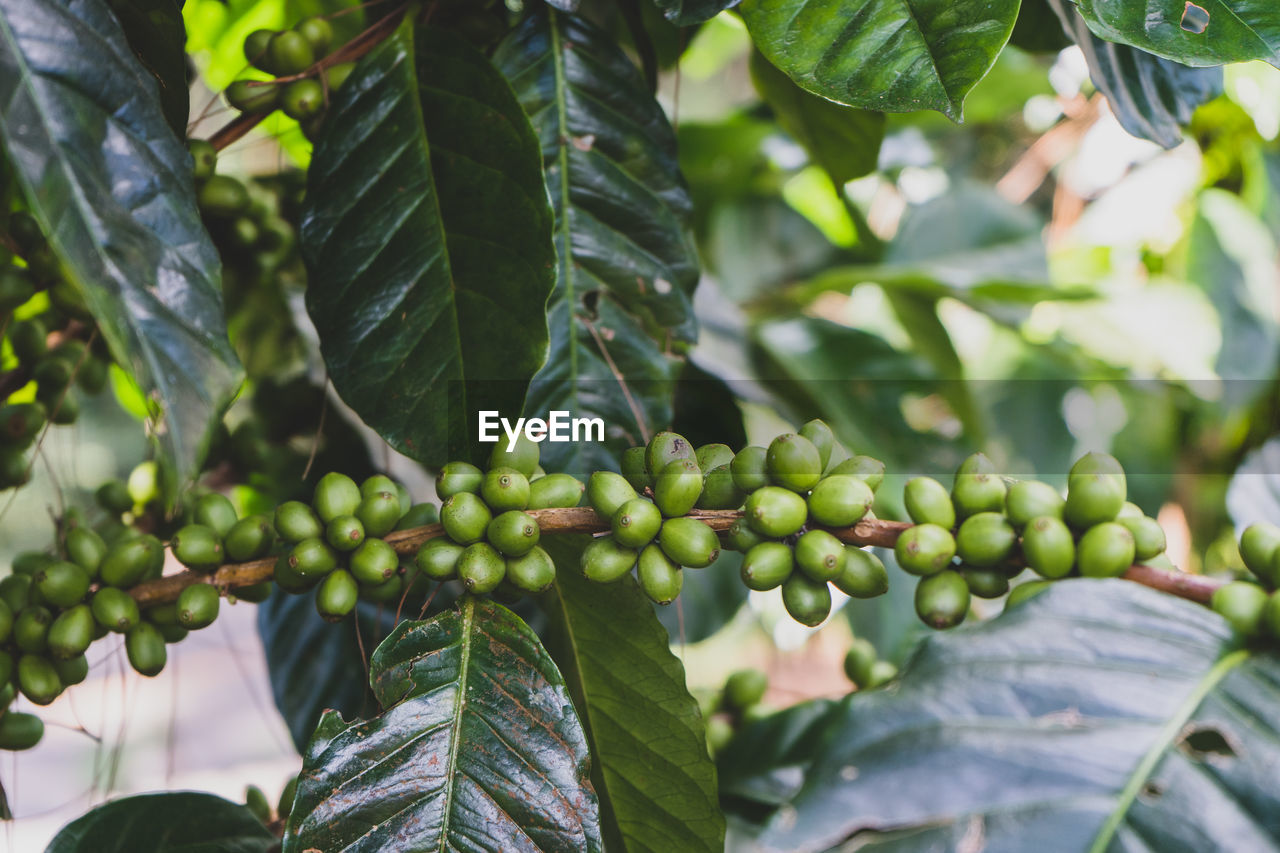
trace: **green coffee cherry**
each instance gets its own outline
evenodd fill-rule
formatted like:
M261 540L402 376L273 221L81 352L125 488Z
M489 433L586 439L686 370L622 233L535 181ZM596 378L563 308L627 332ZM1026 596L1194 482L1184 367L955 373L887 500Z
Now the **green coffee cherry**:
M93 640L94 624L93 615L88 605L80 604L64 611L51 623L47 635L47 651L54 659L65 660L83 654Z
M24 452L16 448L0 446L0 490L22 486L30 480L30 469Z
M846 550L844 544L828 532L821 530L810 530L800 536L795 545L795 561L798 567L814 581L832 581L843 572L846 562Z
M325 528L308 505L298 501L289 501L279 505L275 511L274 526L276 531L285 542L294 543L323 536Z
M334 92L340 89L354 70L357 65L353 62L347 62L345 63L339 63L329 67L325 73L325 79L330 92Z
M63 690L63 686L51 662L38 654L24 654L18 659L17 672L18 686L24 696L35 704L43 706L51 704Z
M874 493L866 483L852 476L840 475L823 478L814 488L807 498L809 516L821 524L832 527L846 527L854 525L864 517L869 510L874 499Z
M359 597L367 601L378 603L384 603L392 601L397 601L401 598L404 587L404 577L398 573L382 583L372 586L359 586Z
M1032 580L1014 586L1009 593L1005 601L1005 611L1015 606L1034 597L1044 591L1051 585L1052 581L1048 580Z
M311 46L314 56L320 58L327 55L333 36L333 31L331 25L326 19L312 16L301 20L294 26L294 30L301 34Z
M401 503L397 494L390 492L380 492L363 498L355 509L354 516L362 523L367 538L379 538L393 531L401 518Z
M1110 476L1118 479L1121 492L1127 491L1127 484L1123 466L1111 455L1098 452L1091 452L1077 460L1070 470L1068 478L1069 489L1078 478L1096 475Z
M109 366L110 362L92 353L84 359L75 375L76 384L90 394L96 394L102 391L105 386L109 373Z
M55 672L58 676L59 680L64 687L75 685L83 682L87 676L89 668L87 658L83 653L65 659L52 661Z
M621 505L637 497L637 491L620 475L612 472L598 471L592 474L587 483L586 492L588 503L602 519L611 519Z
M1127 528L1115 522L1105 522L1089 528L1080 539L1077 548L1077 561L1081 574L1086 577L1100 578L1117 577L1123 574L1133 563L1136 551L1134 538Z
M782 598L785 608L794 620L809 627L815 627L822 623L830 613L832 602L829 585L824 582L815 582L801 572L794 572L782 585Z
M506 557L521 557L539 543L540 529L536 520L525 512L516 510L511 510L495 516L488 526L486 536L490 544Z
M13 574L0 579L0 599L16 614L28 605L29 593L32 582L31 577L24 575Z
M178 624L189 630L198 630L212 624L216 619L220 605L220 595L217 586L205 583L196 583L186 587L180 592L176 602Z
M315 54L307 39L300 33L291 30L287 30L274 34L268 43L266 57L270 67L265 70L278 76L287 76L301 73L315 63Z
M171 539L170 544L175 557L185 566L195 571L207 573L213 572L222 565L224 558L223 545L217 533L211 528L201 524L192 524L182 527Z
M745 518L738 518L730 527L726 533L724 541L725 547L738 552L745 553L756 545L766 541L763 537L753 531Z
M395 530L406 530L434 524L439 521L439 513L435 505L423 502L411 505L409 509L396 524Z
M695 507L702 491L703 482L702 473L694 460L685 458L674 460L656 474L653 487L654 502L664 516L673 517L686 515Z
M308 78L289 83L280 94L280 109L289 117L299 121L304 121L318 115L324 107L324 89L321 83L315 79Z
M477 467L465 462L456 461L447 463L437 476L436 487L438 497L443 501L456 494L462 492L478 493L484 478L484 473Z
M665 605L670 603L678 597L683 581L683 573L680 566L667 557L660 546L650 543L644 547L639 556L637 566L637 578L641 588L650 599L659 604Z
M808 439L793 433L785 433L775 438L770 444L766 453L766 471L772 483L798 493L806 493L816 485L820 479L824 468L819 451Z
M778 587L791 576L794 565L794 556L791 548L780 542L762 542L747 550L741 565L740 574L743 584L749 589L759 591L769 590Z
M415 566L428 578L438 581L446 581L455 577L457 561L464 547L446 538L434 538L424 543L415 556Z
M39 360L45 353L47 349L47 330L38 317L24 320L15 320L11 323L8 334L9 340L15 356L21 364L30 364Z
M38 402L9 404L0 406L0 442L12 448L20 450L30 446L46 423L45 407Z
M97 623L107 630L119 633L125 633L137 624L141 618L136 600L125 591L111 587L104 587L96 592L91 601L91 611Z
M367 539L351 554L349 566L350 572L362 586L376 586L389 580L396 572L399 566L399 558L393 547L382 539Z
M69 559L87 573L91 578L95 576L102 561L107 551L107 546L100 535L89 527L77 527L68 531L66 535L66 549Z
M855 637L851 646L846 653L843 663L843 667L846 675L851 682L864 689L868 686L871 679L871 669L878 659L878 653L874 645L864 638Z
M614 514L611 521L612 532L616 541L623 546L631 548L641 548L651 542L658 533L663 523L662 514L654 504L642 498L635 498L621 505Z
M69 608L81 602L88 592L91 582L88 572L74 563L61 561L53 563L37 572L32 578L34 586L44 601L59 608Z
M300 576L310 579L318 579L334 569L337 564L335 552L321 539L305 539L293 546L288 557L289 566Z
M43 721L36 715L11 710L0 716L0 749L11 751L19 751L32 748L41 740L44 730Z
M299 776L295 775L290 777L283 789L277 804L276 811L279 818L284 819L290 815L295 800Z
M12 610L7 603L0 601L0 645L7 641L12 632L15 616ZM4 679L0 679L1 685Z
M316 484L312 500L312 505L319 519L325 524L340 516L350 516L354 514L364 498L358 485L349 476L336 472L330 472L322 477Z
M488 462L488 469L504 467L515 469L527 478L532 477L539 464L540 450L538 443L533 442L522 431L516 439L514 447L508 450L508 443L505 439L497 442L491 452Z
M915 596L915 608L920 619L935 629L948 629L961 623L967 615L970 603L970 590L961 574L953 570L946 570L922 579L917 586Z
M636 550L619 545L610 535L594 539L582 552L580 565L584 576L595 582L608 583L617 581L627 574L636 563L639 555Z
M662 431L652 437L646 448L646 469L654 479L670 464L679 460L690 460L696 463L696 456L694 448L683 436L671 431Z
M734 730L732 724L721 716L714 716L705 720L705 727L704 731L708 753L713 758L727 747L734 737Z
M388 476L380 474L374 474L362 481L359 486L359 491L361 499L383 492L389 492L396 493L401 487Z
M710 565L719 556L719 540L715 533L706 524L691 518L678 517L668 519L663 522L657 541L665 554L672 560L679 565L691 568L703 568Z
M545 591L554 582L556 574L555 565L548 553L539 546L535 546L522 556L506 559L506 578L519 590L534 594Z
M220 538L225 537L239 520L233 504L226 496L216 493L212 493L203 496L197 501L194 508L193 517L196 523L209 528Z
M819 419L814 419L804 424L798 431L799 435L807 439L818 449L821 469L825 470L829 462L836 443L835 435L829 426L823 421Z
M17 693L16 687L13 681L13 675L16 668L14 657L10 652L0 649L0 719L4 716L4 712L16 697Z
M969 516L960 526L956 535L956 551L961 561L975 567L986 568L998 565L1008 560L1017 543L1017 534L1002 513L986 512Z
M261 789L254 785L248 785L245 790L245 808L262 823L269 824L271 820L271 811L269 802Z
M767 452L765 448L754 446L748 446L736 454L730 465L730 471L736 486L746 494L769 485L769 481L766 466Z
M745 504L745 517L753 530L763 536L771 538L782 538L798 532L803 526L807 518L808 508L804 498L792 491L777 486L766 486L751 493Z
M995 599L1007 593L1009 589L1009 577L1007 573L998 569L978 567L962 564L960 568L961 573L972 594L978 597L986 599Z
M1126 500L1117 516L1117 520L1124 518L1138 518L1145 517L1143 510L1136 504Z
M492 516L489 508L481 498L469 492L456 493L446 500L441 509L441 523L447 535L457 543L467 545L481 540L484 536Z
M1114 475L1090 474L1073 476L1070 482L1063 515L1068 524L1080 530L1105 522L1111 522L1116 518L1125 502L1125 493L1122 480Z
M172 602L149 608L144 615L147 621L159 627L170 626L177 626L177 607L176 603Z
M843 571L830 582L840 591L852 597L862 599L877 597L888 591L889 581L887 571L880 559L874 553L852 546L846 546L846 558Z
M909 573L923 576L932 575L942 571L949 566L956 552L956 543L950 531L938 525L926 523L909 527L901 533L895 544L895 557L900 567Z
M223 175L213 175L200 186L197 193L197 203L201 212L215 218L230 219L243 213L248 208L250 200L246 187L236 179Z
M561 508L569 508L579 506L586 485L569 474L556 473L547 475L531 481L528 509Z
M1016 530L1020 531L1035 518L1044 517L1063 518L1064 500L1055 488L1045 483L1033 480L1018 481L1010 486L1006 495L1005 512L1009 521Z
M268 113L274 110L279 102L280 88L274 81L236 80L229 85L224 93L230 106L245 113L253 114Z
M261 558L270 551L274 538L274 530L269 519L263 515L252 515L236 522L227 533L224 542L224 556L231 562L243 562Z
M341 620L355 609L361 589L352 573L342 569L337 569L329 574L316 588L315 606L321 617L330 622L336 622Z
M875 492L884 480L885 466L883 462L875 458L863 455L857 455L843 461L826 472L827 476L852 476L863 481Z
M215 173L217 157L217 151L212 144L205 140L191 139L187 143L189 152L193 160L193 176L196 182L204 181Z
M164 626L157 626L157 630L162 641L166 645L180 642L185 639L189 634L188 629L176 624Z
M956 512L949 493L937 480L927 477L916 477L909 481L904 488L904 505L911 520L917 524L930 523L949 529L954 528L956 523Z
M709 444L698 447L693 458L701 471L710 471L717 467L730 465L735 455L731 449L726 444Z
M975 454L985 461L980 464L975 464L971 466L977 473L958 473L952 490L952 500L958 517L962 519L981 512L1001 512L1004 507L1007 489L1003 480L993 472L985 470L991 463L981 454Z
M365 532L363 524L353 515L337 516L326 525L325 540L334 549L342 552L354 550L365 541Z
M696 506L707 509L735 509L741 506L746 496L734 483L729 465L722 465L706 471L703 479L702 490Z
M290 553L280 554L275 563L273 573L273 581L284 591L291 594L300 594L310 589L320 581L322 575L303 575L293 567ZM317 540L303 540L307 541L319 541Z
M16 554L11 564L12 573L31 576L57 561L57 559L42 552L25 552ZM76 527L68 531L68 536L73 532L84 528Z
M132 667L139 673L145 676L152 677L159 674L163 669L167 660L167 652L165 648L165 638L158 627L144 620L127 633L125 643L127 657Z
M726 681L724 689L724 701L729 708L741 712L760 702L768 689L768 678L763 671L753 668L747 668L732 672Z
M1248 526L1240 536L1239 551L1246 566L1256 575L1273 587L1280 576L1275 561L1280 549L1280 527L1266 522L1261 522Z
M1253 637L1261 632L1263 616L1268 599L1267 592L1255 584L1237 581L1225 584L1214 591L1211 600L1211 608L1226 620L1234 632L1243 637Z
M623 453L621 461L621 469L622 475L637 492L641 492L652 485L652 479L647 469L645 460L646 450L645 446L630 447Z
M504 580L506 568L505 561L495 548L485 542L477 542L464 549L457 562L457 573L467 591L474 594L482 594L491 592Z
M1139 517L1125 516L1117 519L1117 523L1127 528L1134 537L1135 547L1135 560L1140 563L1145 562L1164 552L1167 544L1166 537L1163 529L1155 519L1143 516Z
M499 467L488 471L481 486L480 494L486 504L495 512L501 512L509 510L524 510L528 505L531 489L528 478L517 470L507 467Z
M268 46L276 31L260 29L251 33L246 39L244 46L245 59L250 65L271 74Z
M2 266L0 270L0 312L6 313L26 303L35 293L35 286L26 270L13 266Z
M871 668L868 681L864 689L873 689L891 681L898 676L898 667L889 661L880 660L873 663Z
M1076 562L1076 544L1070 531L1064 522L1053 516L1044 516L1031 520L1023 529L1022 549L1027 565L1045 578L1057 579L1069 575Z

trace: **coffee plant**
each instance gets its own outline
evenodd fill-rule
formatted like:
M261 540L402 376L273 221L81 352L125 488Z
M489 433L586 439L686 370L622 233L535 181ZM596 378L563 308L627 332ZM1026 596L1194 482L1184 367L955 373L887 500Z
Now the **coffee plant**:
M275 701L302 761L277 798L247 779L242 802L180 790L108 799L60 829L47 851L648 850L1262 851L1280 849L1280 396L1280 142L1280 12L1267 0L1012 0L896 3L885 0L0 0L0 537L0 746L39 761L49 706L86 688L97 664L117 654L143 679L165 672L171 648L233 607L254 607ZM742 659L744 630L840 638L839 695L789 695L785 668ZM150 449L90 484L59 482L54 442L122 409ZM1090 144L1121 151L1131 208L1083 178ZM719 645L731 664L714 684L695 684L683 651ZM1108 205L1120 207L1103 252L1083 236Z

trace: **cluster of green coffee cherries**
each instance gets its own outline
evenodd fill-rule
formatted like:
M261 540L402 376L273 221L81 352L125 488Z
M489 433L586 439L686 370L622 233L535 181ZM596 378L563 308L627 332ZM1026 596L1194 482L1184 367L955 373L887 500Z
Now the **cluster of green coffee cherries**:
M334 34L330 23L322 17L309 17L301 20L292 28L280 31L262 29L251 32L244 44L245 58L252 67L274 76L274 80L240 79L230 84L224 93L230 105L244 113L257 114L270 113L277 109L301 123L305 132L310 135L319 124L330 92L339 89L354 68L354 63L341 63L310 73L316 63L329 54Z
M444 535L426 541L415 556L415 566L424 578L441 582L456 579L471 593L535 594L548 588L555 579L555 563L540 545L541 529L531 510L577 507L582 497L585 484L570 475L561 473L546 474L539 465L539 446L521 436L511 448L501 441L493 447L486 469L458 460L443 466L435 485L442 503L439 514Z
M920 577L915 598L917 614L929 626L943 630L961 623L969 611L972 596L995 599L1008 593L1013 604L1043 588L1044 583L1074 575L1095 578L1118 577L1136 563L1164 564L1165 536L1160 525L1127 500L1127 481L1120 463L1108 454L1089 453L1078 460L1069 472L1066 498L1046 483L1030 480L1009 482L997 474L990 460L980 453L970 456L960 465L950 492L935 479L920 476L906 483L903 502L914 524L901 533L895 544L895 556L901 569ZM1028 567L1042 578L1010 588L1010 581Z
M737 729L744 725L771 715L775 710L762 702L770 684L766 673L756 668L744 668L732 672L720 689L699 690L695 693L704 723L707 748L713 758L727 746Z
M193 159L193 173L197 187L197 205L210 235L222 256L231 258L254 257L264 269L275 265L294 245L293 227L279 215L270 200L260 193L256 197L243 182L233 177L216 173L218 152L208 140L188 140L188 149Z
M87 344L93 329L92 318L74 287L63 278L37 223L27 212L13 212L7 224L7 233L21 254L10 262L0 264L0 335L8 352L0 366L0 377L19 376L26 381L0 401L0 491L25 484L32 468L28 451L47 423L70 424L77 419L81 405L75 389L94 395L103 389L108 378L109 356L100 337Z
M1211 607L1229 623L1237 634L1249 641L1259 641L1273 644L1280 643L1280 542L1280 527L1266 522L1252 524L1242 532L1239 542L1239 551L1246 567L1252 575L1251 579L1233 581L1218 588L1212 596Z
M328 621L339 621L352 611L360 599L382 603L394 601L406 593L399 554L383 537L391 532L435 523L438 517L434 504L414 504L405 488L384 475L373 475L358 485L352 478L334 471L318 480L311 503L290 500L277 506L274 517L274 530L289 548L275 558L274 581L287 593L300 594L315 588L316 611ZM222 556L238 562L247 559L235 553L215 554L216 540L206 540L199 552L212 563ZM263 518L262 527L267 531L273 526ZM184 557L176 544L175 551L181 561ZM267 553L271 547L269 542L260 555Z

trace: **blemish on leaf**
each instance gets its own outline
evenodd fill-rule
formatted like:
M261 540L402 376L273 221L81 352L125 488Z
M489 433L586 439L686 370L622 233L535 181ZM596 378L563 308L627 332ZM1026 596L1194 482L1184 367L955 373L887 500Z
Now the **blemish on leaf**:
M956 853L981 853L986 849L985 826L983 819L979 815L975 815L970 818L964 835L956 845Z
M1163 796L1164 790L1164 786L1158 782L1153 780L1148 780L1143 786L1141 790L1141 795L1144 799L1153 800L1158 799Z
M579 150L585 152L589 151L593 148L596 138L594 134L584 134L586 135L571 137L570 141L573 146Z
M1209 25L1210 15L1207 9L1187 0L1180 23L1181 29L1192 34L1203 34Z
M1176 744L1179 749L1190 758L1196 761L1219 761L1238 757L1238 743L1233 736L1213 726L1189 726L1183 730Z

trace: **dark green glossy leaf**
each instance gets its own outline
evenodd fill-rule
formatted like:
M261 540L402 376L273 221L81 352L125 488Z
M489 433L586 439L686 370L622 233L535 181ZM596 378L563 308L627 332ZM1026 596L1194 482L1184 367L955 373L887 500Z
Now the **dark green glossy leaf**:
M740 0L653 0L668 19L680 26L687 26L701 23L710 19L720 12L737 4Z
M671 428L686 438L695 446L712 443L722 443L734 448L741 448L748 442L742 414L733 391L726 382L706 370L694 360L685 362L676 388L674 417Z
M760 818L776 807L788 802L802 787L807 770L818 754L828 726L839 717L839 705L832 700L818 699L800 703L743 726L717 757L717 770L721 797L727 809L747 819Z
M1280 66L1280 20L1272 0L1080 0L1076 5L1093 33L1105 40L1130 45L1186 65L1207 66L1258 59Z
M144 68L155 78L165 118L179 139L186 139L189 114L189 92L187 75L186 32L179 0L107 0L119 21L131 48Z
M95 808L63 827L46 848L45 853L238 853L266 853L276 847L278 841L245 806L205 793L178 792L140 795L117 799Z
M720 555L712 565L702 569L684 569L682 589L677 600L669 605L654 605L655 610L671 641L677 644L701 642L714 634L731 621L741 609L747 598L748 591L740 579L741 554L722 549Z
M960 120L964 96L988 71L1008 39L1018 12L1017 0L745 0L741 10L755 45L767 58L803 88L837 102L866 109L893 112L933 109Z
M884 136L885 118L883 113L851 108L803 90L758 52L753 50L750 60L751 77L763 100L771 107L780 126L809 152L811 160L824 169L837 187L875 170L880 146Z
M164 409L155 431L182 479L194 472L211 428L240 382L241 373L224 328L220 288L220 261L197 213L190 157L165 121L154 79L137 61L113 15L100 0L32 2L25 0L0 0L0 134L21 185L69 280L82 292L117 360Z
M457 608L425 622L402 622L372 655L370 683L384 710L379 716L348 724L335 712L326 712L308 748L284 842L285 853L313 850L382 851L392 849L570 851L601 851L598 804L588 781L588 746L562 678L535 635L515 614L491 601L465 597Z
M609 38L583 19L548 11L530 16L499 48L493 60L509 79L539 135L547 183L555 210L559 277L549 312L551 351L545 367L533 380L525 408L531 415L559 409L603 418L608 430L605 445L579 443L544 445L544 465L583 476L597 469L616 467L616 455L671 421L672 378L678 364L666 354L668 339L692 341L696 333L690 297L698 277L697 257L688 233L690 202L676 162L674 133L636 68Z
M1153 141L1167 148L1173 148L1182 142L1181 126L1187 123L1196 107L1222 93L1223 69L1190 68L1127 45L1105 41L1092 34L1074 5L1065 0L1047 0L1053 7L1062 25L1083 51L1093 83L1107 98L1113 113L1124 128L1135 136Z
M494 409L510 416L521 409L528 381L546 358L547 332L541 320L554 277L555 251L551 239L552 218L542 178L536 138L505 81L482 55L461 40L430 28L416 32L408 23L368 55L333 100L311 164L301 237L309 274L307 302L335 388L360 416L397 449L418 460L437 465L470 448L479 409Z
M586 538L561 536L547 547L559 566L556 584L542 601L550 622L543 636L566 679L592 745L592 778L600 798L605 841L610 851L690 851L722 851L725 821L716 801L715 770L706 749L698 706L686 687L683 665L670 651L667 633L653 614L652 607L630 575L607 586L588 582L580 573L579 560Z
M1049 0L1022 0L1015 26L1010 38L1010 45L1032 53L1056 53L1074 42L1065 32Z
M772 817L759 840L764 850L817 851L856 836L860 849L914 851L966 847L962 839L980 838L985 851L1025 851L1053 838L1053 849L1078 851L1158 850L1164 853L1198 853L1207 850L1280 850L1280 792L1272 782L1280 753L1280 659L1273 653L1238 650L1223 620L1204 607L1125 581L1064 581L990 623L930 637L919 647L896 686L846 698L799 793Z

